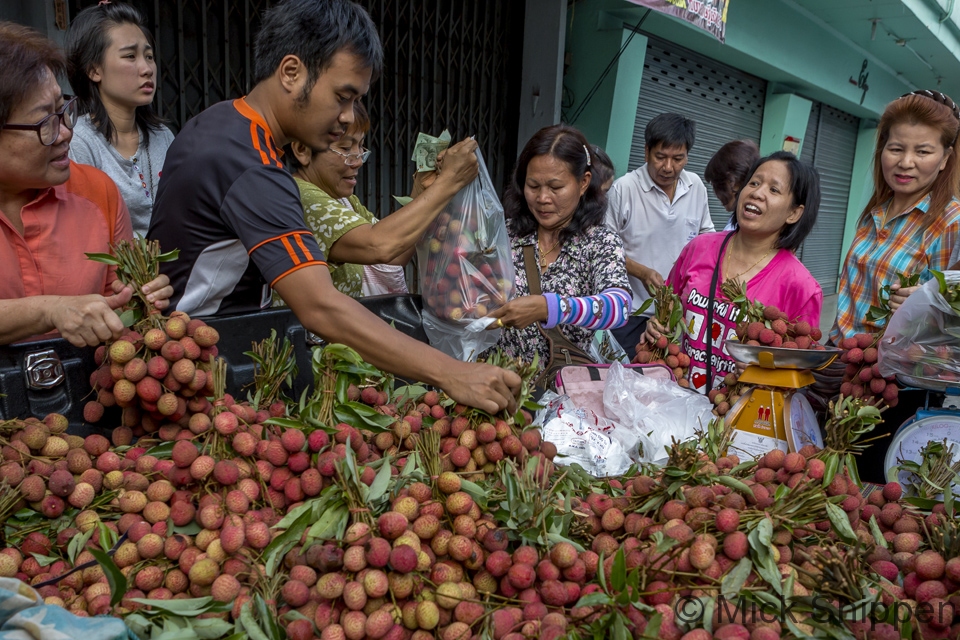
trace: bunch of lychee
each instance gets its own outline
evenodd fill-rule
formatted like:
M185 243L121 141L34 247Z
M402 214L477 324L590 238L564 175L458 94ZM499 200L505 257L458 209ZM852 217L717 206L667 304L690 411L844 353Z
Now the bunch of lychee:
M635 357L632 363L641 364L658 364L667 366L671 369L679 385L688 389L690 385L687 375L691 360L689 356L681 351L681 345L671 340L665 335L661 335L655 343L642 342L637 345Z
M510 256L489 248L476 236L482 213L470 212L466 215L451 216L450 212L443 212L433 223L424 236L429 239L417 249L422 268L420 278L421 289L424 293L424 307L437 318L456 322L481 318L498 308L513 296L515 286ZM483 232L489 234L491 229Z
M390 429L379 432L359 431L345 424L338 425L337 443L348 440L357 443L355 448L359 462L373 461L389 454L401 468L405 464L407 455L416 448L422 430L428 428L440 435L440 462L444 471L454 471L465 474L466 479L479 481L494 470L497 463L505 458L523 459L529 454L543 449L552 457L556 448L550 443L541 442L539 431L535 429L523 431L501 419L478 419L467 406L448 403L437 391L429 391L416 402L399 408L393 403L388 403L385 393L374 388L354 389L348 390L348 396L377 408L380 413L397 417ZM321 467L332 468L338 458L336 448L321 455ZM524 411L524 419L529 422L533 418Z
M878 346L881 335L866 333L859 333L853 336L843 339L840 346L845 350L840 359L846 365L840 390L843 396L858 398L871 396L886 403L890 407L897 407L899 391L895 376L883 377L880 372L878 361Z
M94 356L98 367L91 375L90 382L96 393L96 399L88 401L84 407L84 420L96 424L103 416L106 408L117 406L122 408L122 426L133 431L135 436L156 432L165 423L177 423L193 414L209 412L208 396L213 396L213 380L209 373L210 359L217 356L218 331L198 319L191 319L183 312L174 312L165 322L164 327L148 329L144 335L129 330L109 346L100 346Z
M806 321L790 322L788 316L773 305L763 307L763 321L755 321L739 324L737 328L738 339L745 344L756 346L768 346L792 349L812 350L825 350L824 346L819 344L822 334L821 330Z

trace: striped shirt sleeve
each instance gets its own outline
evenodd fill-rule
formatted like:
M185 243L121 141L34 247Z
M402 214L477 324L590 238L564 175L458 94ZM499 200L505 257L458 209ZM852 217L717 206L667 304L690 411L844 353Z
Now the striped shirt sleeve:
M581 327L592 330L602 330L621 327L626 324L631 302L631 298L625 290L613 287L593 296L575 297L563 297L555 293L545 293L548 309L548 319L543 327L551 328L561 324Z

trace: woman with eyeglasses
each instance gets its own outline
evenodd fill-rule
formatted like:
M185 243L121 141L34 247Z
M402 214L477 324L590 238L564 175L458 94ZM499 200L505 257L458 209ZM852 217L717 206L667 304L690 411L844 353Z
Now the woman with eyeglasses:
M56 332L76 346L91 346L120 336L124 327L115 311L130 300L133 292L118 281L113 267L88 260L85 253L108 253L112 242L133 238L128 211L113 180L96 168L72 163L68 154L77 118L76 100L64 96L57 80L65 70L63 55L55 44L31 28L0 21L0 275L0 345ZM161 276L142 289L159 310L167 307L172 291L167 276Z
M354 192L359 171L371 153L362 146L370 127L370 119L362 104L356 102L353 121L341 138L326 151L315 152L299 142L293 142L286 158L300 190L306 223L316 237L328 263L334 285L343 293L355 297L380 294L407 292L402 269L412 257L417 241L456 193L477 177L478 167L475 151L478 145L472 140L465 140L443 152L437 159L441 169L436 175L416 174L413 201L396 212L378 221L375 215L363 206Z
M157 71L152 38L138 10L127 4L102 2L80 12L72 22L66 36L65 46L69 80L78 98L82 115L76 125L70 156L75 162L95 166L109 175L118 186L129 211L135 233L145 235L149 227L155 196L166 154L174 136L151 107L156 93Z

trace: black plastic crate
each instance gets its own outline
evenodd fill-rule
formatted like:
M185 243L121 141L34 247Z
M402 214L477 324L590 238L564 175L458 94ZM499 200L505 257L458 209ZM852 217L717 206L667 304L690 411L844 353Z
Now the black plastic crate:
M109 429L83 423L83 404L94 398L89 381L91 373L96 369L93 348L76 348L64 339L48 339L0 347L0 419L23 418L30 416L42 417L53 412L65 415L70 423L69 433L85 436L92 433L106 433ZM204 319L220 333L219 354L228 364L227 391L238 398L246 398L246 390L253 380L254 366L252 360L243 354L251 349L252 344L270 336L271 330L277 330L278 337L287 336L294 346L298 372L293 389L294 398L312 385L311 354L313 345L307 343L307 333L289 309L276 309L259 313ZM420 312L422 308L420 295L370 297L359 300L363 305L402 332L423 342L428 342L422 327ZM116 424L118 420L111 420L108 413L102 424Z

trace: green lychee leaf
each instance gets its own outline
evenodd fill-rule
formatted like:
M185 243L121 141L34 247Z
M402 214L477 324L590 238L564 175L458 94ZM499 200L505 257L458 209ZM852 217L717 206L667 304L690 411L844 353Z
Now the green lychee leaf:
M389 456L385 456L382 460L387 461L381 467L369 489L367 498L370 503L378 502L386 492L389 486L391 478L391 466L389 463Z
M121 264L117 258L111 254L107 253L85 253L87 259L96 262L119 267Z
M841 508L830 502L826 502L825 505L827 515L834 529L840 538L847 542L852 544L856 542L857 538L851 526L846 512Z
M101 566L107 578L111 593L111 598L110 605L114 606L120 603L127 590L127 579L116 564L111 556L105 552L91 547L90 552Z
M740 592L749 576L752 569L752 561L746 557L741 559L737 565L724 577L721 583L721 593L726 599L731 599Z
M38 563L41 567L46 567L61 559L60 558L42 555L40 554L31 552L30 555L36 559Z
M875 515L871 515L869 525L871 533L877 545L887 549L889 548L888 542L886 541L878 524Z
M576 603L575 607L581 607L603 605L607 605L612 603L610 596L602 592L594 592L581 597Z
M626 585L626 568L625 557L622 549L619 549L615 555L611 571L611 587L616 592L622 592Z

